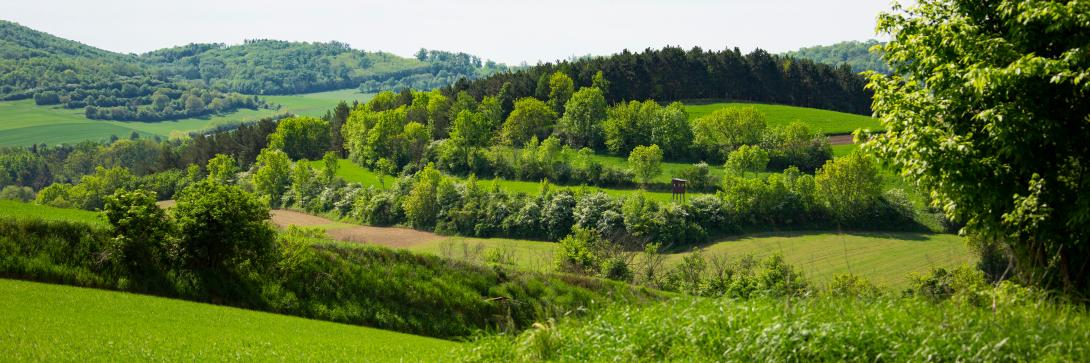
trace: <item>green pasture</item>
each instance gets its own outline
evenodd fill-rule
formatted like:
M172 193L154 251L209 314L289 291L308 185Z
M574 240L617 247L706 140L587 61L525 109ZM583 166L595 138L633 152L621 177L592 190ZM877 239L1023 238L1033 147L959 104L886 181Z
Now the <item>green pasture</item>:
M93 120L85 118L83 109L66 109L55 106L36 106L32 100L0 101L0 146L24 146L43 143L49 144L76 143L86 140L99 141L107 140L113 135L126 139L134 130L144 137L159 136L165 138L181 136L189 132L252 121L288 112L306 116L320 116L333 107L341 100L366 102L372 94L363 94L354 89L285 96L267 96L266 100L270 103L282 105L279 109L240 110L226 114L208 116L169 121L148 122Z
M769 127L783 126L795 121L803 122L813 129L828 134L836 134L849 133L859 128L869 128L873 130L881 129L879 122L872 117L861 115L811 108L781 105L735 102L724 102L704 103L694 102L684 106L689 115L691 121L725 107L752 106L765 114Z
M735 261L745 255L752 255L759 260L771 254L781 254L788 264L800 269L807 278L819 285L829 282L835 276L849 273L864 277L876 284L892 291L907 287L912 273L924 273L933 268L953 268L963 264L975 263L976 256L962 238L951 234L849 232L840 234L833 232L777 232L752 234L724 239L698 247L706 257L723 256ZM496 238L490 239L451 237L414 246L412 250L460 259L468 257L482 259L492 256L504 256L508 262L523 268L535 270L551 270L558 244L550 242ZM666 265L671 266L681 262L683 257L692 253L693 249L666 251ZM642 258L638 256L635 261L639 264Z
M346 159L342 159L337 162L339 166L337 175L346 181L368 185L381 186L379 175ZM494 183L499 185L499 188L510 193L525 193L531 195L535 195L541 191L541 182L519 181L500 179L483 179L478 181L480 186L487 189L491 189ZM558 188L589 192L601 191L610 196L626 196L639 191L635 189L618 189L589 186L566 186L550 185L551 188ZM671 192L644 192L645 196L660 202L671 200ZM387 187L394 179L387 175L383 180ZM311 161L313 167L319 167L321 161ZM464 181L463 177L451 176ZM695 193L690 193L690 197L695 196Z
M97 212L75 209L59 208L9 200L0 200L0 217L39 219L54 221L74 221L103 226L107 224L104 214Z
M5 361L346 361L438 361L460 344L454 342L376 329L198 303L125 293L12 280L0 279L0 357Z

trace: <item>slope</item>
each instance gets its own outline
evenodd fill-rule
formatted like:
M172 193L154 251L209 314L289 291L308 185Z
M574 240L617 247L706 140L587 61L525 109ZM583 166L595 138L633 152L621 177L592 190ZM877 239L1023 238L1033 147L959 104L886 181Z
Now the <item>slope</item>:
M256 361L310 360L321 361L365 360L376 361L434 361L459 344L448 341L382 330L156 297L91 289L0 279L0 355L14 361L141 360L170 361L186 360L199 361L239 360Z

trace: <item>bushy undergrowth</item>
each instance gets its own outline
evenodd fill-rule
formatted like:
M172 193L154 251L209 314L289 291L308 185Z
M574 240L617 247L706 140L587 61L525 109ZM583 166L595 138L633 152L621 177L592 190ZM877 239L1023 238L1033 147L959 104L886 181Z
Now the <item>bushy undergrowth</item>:
M1089 316L1084 309L1033 300L1008 299L993 308L946 302L937 304L923 299L886 297L870 299L827 297L792 300L761 298L748 300L712 299L686 297L648 306L617 306L585 320L568 320L538 324L521 334L483 337L461 353L470 361L843 361L1080 361L1090 354Z
M296 230L279 236L272 265L243 264L231 274L214 281L196 276L185 270L168 270L149 281L141 280L147 275L136 275L111 256L113 232L110 228L73 222L3 217L0 221L0 276L156 294L326 320L371 326L410 333L449 338L467 336L477 331L511 331L528 327L532 323L614 302L633 302L654 299L651 293L619 283L579 277L509 271L502 268L474 265L384 248L334 243L313 238L313 233Z

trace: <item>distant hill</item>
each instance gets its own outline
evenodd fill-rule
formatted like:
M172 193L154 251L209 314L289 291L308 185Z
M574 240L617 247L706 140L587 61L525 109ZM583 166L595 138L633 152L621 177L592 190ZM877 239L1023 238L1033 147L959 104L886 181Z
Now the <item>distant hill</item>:
M878 54L870 53L869 49L874 46L884 44L876 40L869 40L864 42L856 41L847 41L825 46L804 47L796 51L785 52L784 56L803 59L808 59L820 63L833 65L848 64L854 72L860 72L871 70L882 73L890 73L887 63Z
M430 52L436 56L418 58L406 58L387 53L356 50L340 42L318 43L266 40L249 40L240 45L210 44L194 44L158 50L139 55L115 53L61 38L0 19L0 100L34 99L37 105L58 105L65 108L84 110L87 118L96 119L148 121L171 120L228 112L243 108L255 109L269 106L259 95L275 95L305 93L365 86L440 86L464 77L470 79L508 69L492 62L482 63L479 58L460 53Z

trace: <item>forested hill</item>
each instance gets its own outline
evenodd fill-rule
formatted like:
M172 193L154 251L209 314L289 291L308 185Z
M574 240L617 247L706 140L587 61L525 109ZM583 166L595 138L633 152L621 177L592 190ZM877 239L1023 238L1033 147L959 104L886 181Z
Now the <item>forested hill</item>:
M862 114L870 114L871 93L863 88L867 81L846 66L832 66L803 59L796 59L770 54L760 49L744 55L738 48L721 51L706 51L696 47L687 51L680 48L668 47L658 50L649 49L636 54L627 50L615 55L541 64L522 70L497 74L474 81L458 82L447 91L452 95L464 89L475 97L496 94L505 83L510 83L509 90L515 97L535 96L540 99L548 98L548 78L554 71L561 71L571 76L576 88L591 85L596 72L601 71L608 82L606 94L607 101L614 103L619 101L653 99L659 102L692 99L726 99L802 106Z
M785 56L812 60L816 62L833 65L848 64L856 73L870 70L887 74L891 73L888 66L880 55L869 52L869 48L883 43L876 40L869 40L865 42L853 41L847 41L825 46L804 47L796 51L784 53Z
M356 50L340 42L316 43L269 40L250 40L241 45L195 44L158 50L140 55L114 53L34 30L12 22L0 21L0 101L33 98L38 105L59 105L66 108L83 109L89 119L154 121L176 119L230 111L240 108L266 107L263 100L252 95L304 93L365 86L374 88L406 85L421 88L434 88L464 77L470 79L508 69L466 54L432 51L419 58L406 58L387 53Z
M200 80L213 88L249 94L292 94L358 87L360 83L372 77L399 71L427 69L428 64L412 58L403 58L387 53L356 50L341 42L316 43L269 40L248 40L244 44L229 46L222 44L195 44L158 50L143 54L139 57L140 61L153 66L168 76L191 80Z

